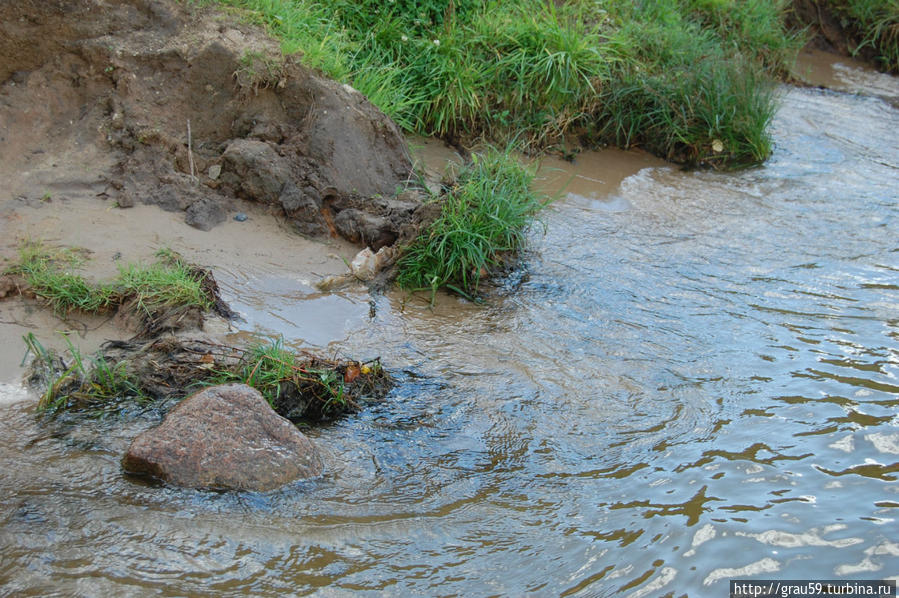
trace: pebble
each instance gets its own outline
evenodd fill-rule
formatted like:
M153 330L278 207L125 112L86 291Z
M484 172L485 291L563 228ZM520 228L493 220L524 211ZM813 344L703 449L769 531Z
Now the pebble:
M239 222L243 222L247 220L249 218L248 217L245 213L241 212L236 213L233 219Z

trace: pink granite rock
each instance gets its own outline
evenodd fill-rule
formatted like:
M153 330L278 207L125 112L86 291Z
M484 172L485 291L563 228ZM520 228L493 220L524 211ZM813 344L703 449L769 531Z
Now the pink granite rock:
M259 392L244 384L230 384L207 388L185 399L168 414L160 425L141 434L133 441L121 464L127 473L152 476L175 485L198 488L264 491L276 488L291 481L319 476L322 472L322 462L314 444L291 423L274 412Z

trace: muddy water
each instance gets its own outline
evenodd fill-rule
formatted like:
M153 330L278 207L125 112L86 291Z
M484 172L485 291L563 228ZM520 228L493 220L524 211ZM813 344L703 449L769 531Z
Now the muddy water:
M213 494L149 486L121 477L117 460L132 436L159 416L134 410L121 420L35 422L29 400L0 407L0 589L10 595L370 595L723 596L728 578L882 578L899 576L899 144L899 111L877 98L814 90L789 90L774 126L776 153L763 168L732 174L679 171L640 154L602 153L544 167L545 186L562 190L543 230L534 230L521 273L510 277L483 306L443 297L435 310L400 295L371 297L358 289L322 295L284 269L222 272L223 285L253 331L284 335L289 343L365 357L380 355L402 381L390 398L355 417L310 432L327 451L325 478L266 494Z

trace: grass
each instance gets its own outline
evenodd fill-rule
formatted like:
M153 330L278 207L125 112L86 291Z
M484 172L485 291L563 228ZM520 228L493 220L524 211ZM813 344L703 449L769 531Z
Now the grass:
M36 241L22 245L18 263L7 270L22 276L34 294L48 302L58 314L76 310L91 313L102 312L132 300L143 313L149 314L163 307L184 306L196 306L206 310L212 307L213 301L204 288L202 277L170 250L163 250L157 253L158 261L150 265L130 264L119 266L118 276L111 282L93 283L77 272L84 263L83 253L69 248L50 248Z
M433 299L437 289L444 286L468 298L476 294L482 277L503 261L503 257L518 250L524 244L526 229L546 202L531 190L533 170L521 164L513 154L492 149L480 156L474 155L472 162L459 173L456 184L443 200L441 214L424 232L407 247L398 263L397 284L407 290L431 290Z
M350 392L350 385L371 384L383 377L384 373L378 360L362 364L353 362L341 363L308 356L304 359L284 347L282 338L264 343L253 344L244 353L243 357L235 367L220 371L205 384L244 383L258 390L272 407L282 415L294 419L299 417L314 418L330 417L358 409L356 401L358 390Z
M685 14L705 29L714 32L724 50L751 57L761 63L769 71L784 77L788 77L798 49L806 42L802 31L790 31L783 25L791 8L791 0L686 0L680 4L685 8Z
M20 262L7 270L22 276L35 294L45 300L59 313L77 310L88 312L99 312L107 308L115 302L114 292L111 287L93 285L82 276L74 272L84 264L84 256L72 248L49 248L38 242L31 242L23 245L19 251Z
M46 389L40 398L37 407L38 411L45 412L91 408L106 408L113 404L126 399L145 401L147 397L140 388L139 382L129 373L127 361L112 363L99 354L86 359L68 338L64 336L72 361L68 365L52 351L43 347L32 332L22 337L27 348L36 358L31 370L46 381Z
M275 88L282 82L284 65L278 60L258 52L247 52L240 58L240 67L234 72L234 77L238 85L245 90L252 90L255 96L260 89Z
M119 275L111 286L119 296L126 299L133 299L140 310L149 314L163 307L178 306L195 306L205 310L212 309L213 301L203 284L203 278L194 268L187 264L176 254L166 249L157 253L158 262L149 265L135 264L127 264L119 267Z
M596 118L596 134L598 138L622 147L640 146L671 161L693 165L706 165L721 168L753 164L763 161L772 152L768 128L777 106L773 74L787 70L802 42L775 25L782 9L780 3L749 0L745 2L689 2L686 10L665 2L653 3L654 9L622 9L615 15L618 22L610 41L630 58L617 64L612 72L613 82L604 89ZM770 19L763 27L753 28L755 12L767 15ZM769 42L752 41L764 34Z
M830 5L843 20L843 25L858 32L860 42L854 50L856 53L867 48L872 49L881 65L887 70L895 73L899 71L899 0L831 0Z
M388 3L371 0L222 0L218 3L240 9L244 17L266 26L281 42L285 53L301 52L304 63L356 87L407 131L467 141L480 139L504 144L515 138L530 150L562 146L576 136L584 146L613 143L627 147L638 145L674 161L719 166L750 164L764 160L771 151L766 129L775 105L771 82L774 75L787 72L803 40L782 24L787 0L661 0L626 4L607 0L562 3L536 0L398 0ZM727 146L727 152L708 152L716 138Z
M169 356L154 364L154 374L175 368L185 381L173 388L166 386L166 394L161 395L154 391L153 382L138 364L122 358L110 359L100 352L86 359L66 338L69 357L67 361L54 351L44 348L34 335L30 333L23 338L29 353L34 355L30 376L31 384L46 387L38 403L39 412L57 413L65 411L107 411L129 401L146 402L190 393L198 387L237 382L246 384L259 391L276 412L288 418L311 420L330 418L358 409L361 396L383 396L392 384L378 359L362 362L329 360L308 355L302 356L285 348L281 339L257 343L244 350L222 345L210 345L222 359L217 361L207 352L209 358L194 362L179 360L176 341L171 341ZM236 354L243 356L239 359L230 358Z

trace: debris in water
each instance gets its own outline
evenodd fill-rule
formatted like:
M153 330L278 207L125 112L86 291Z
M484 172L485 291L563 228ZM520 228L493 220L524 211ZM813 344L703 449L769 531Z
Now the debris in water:
M183 398L203 386L232 383L244 383L258 390L277 413L291 420L313 420L332 419L346 413L359 411L364 400L383 398L393 385L392 377L382 368L379 358L363 361L329 359L285 348L280 340L255 344L242 348L223 344L203 334L184 333L175 335L165 335L146 341L108 341L96 356L83 356L70 344L71 360L66 360L54 351L43 347L32 334L24 339L34 357L27 376L29 387L45 390L39 404L40 410L54 412L65 410L107 410L128 400L140 402L162 399Z

